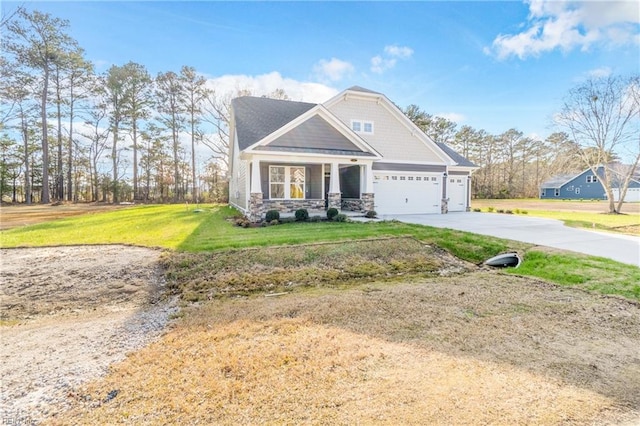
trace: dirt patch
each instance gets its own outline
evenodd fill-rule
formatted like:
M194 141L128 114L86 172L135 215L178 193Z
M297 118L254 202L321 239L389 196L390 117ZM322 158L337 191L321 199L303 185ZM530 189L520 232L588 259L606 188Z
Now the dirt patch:
M128 207L125 205L113 205L96 203L78 204L70 204L50 205L16 205L6 206L4 205L0 207L0 230L5 230L20 226L31 225L63 218L68 217L108 211Z
M158 262L159 252L154 250L123 246L84 246L0 250L2 260L0 302L2 343L0 373L2 380L2 395L0 401L0 418L27 424L52 414L52 406L61 403L76 386L107 372L110 365L125 358L126 353L140 347L159 336L175 308L173 303L162 298L165 285L161 269Z

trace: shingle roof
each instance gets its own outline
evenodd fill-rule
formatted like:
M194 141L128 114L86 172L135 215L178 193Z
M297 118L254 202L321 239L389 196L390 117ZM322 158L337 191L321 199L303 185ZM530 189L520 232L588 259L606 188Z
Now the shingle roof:
M238 139L238 143L240 150L244 150L316 106L316 104L246 96L233 99L232 103Z
M560 188L564 184L574 178L578 176L584 172L577 172L579 173L565 174L557 175L542 183L540 188Z
M351 91L355 91L367 93L377 94L381 94L381 93L368 89L356 85L349 88L347 90Z
M467 167L478 167L478 166L466 158L455 151L444 143L436 142L437 145L454 161L460 166Z

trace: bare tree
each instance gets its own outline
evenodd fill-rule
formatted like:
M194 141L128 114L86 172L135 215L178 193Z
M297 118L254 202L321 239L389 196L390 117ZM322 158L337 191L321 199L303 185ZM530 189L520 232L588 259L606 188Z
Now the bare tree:
M569 91L560 112L556 117L556 123L562 128L568 131L572 137L583 149L579 151L584 162L599 179L607 195L610 213L620 213L628 185L636 170L640 159L640 105L638 93L640 81L638 76L627 78L610 76L605 78L591 79ZM627 163L628 167L622 168L615 167L610 160L617 156ZM619 188L619 200L616 206L613 191L614 186Z

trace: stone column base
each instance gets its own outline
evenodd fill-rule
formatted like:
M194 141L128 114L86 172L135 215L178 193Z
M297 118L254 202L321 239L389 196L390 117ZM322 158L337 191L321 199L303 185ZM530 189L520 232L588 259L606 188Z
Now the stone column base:
M448 203L449 199L442 199L441 204L441 213L443 214L447 214L448 212Z
M328 196L328 208L335 208L339 210L340 210L342 206L341 199L341 193L328 193L327 198Z
M372 193L362 193L361 196L362 204L362 208L365 212L374 210L374 194Z
M261 221L262 217L263 209L263 193L251 193L249 202L247 218L252 222L257 222Z

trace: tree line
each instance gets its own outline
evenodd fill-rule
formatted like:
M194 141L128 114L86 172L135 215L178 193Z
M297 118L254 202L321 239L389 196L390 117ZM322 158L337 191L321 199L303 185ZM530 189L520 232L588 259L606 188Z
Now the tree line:
M226 173L228 166L228 134L230 98L249 92L216 93L193 67L183 66L178 72L168 71L151 76L144 65L132 62L119 66L113 65L104 73L98 74L77 41L68 35L69 22L38 11L29 12L20 7L12 17L3 19L2 55L0 59L0 173L0 190L4 200L9 198L14 202L90 201L117 202L138 200L148 202L223 201L227 198ZM207 161L196 162L199 146L207 153ZM273 96L285 96L282 91L276 91Z

